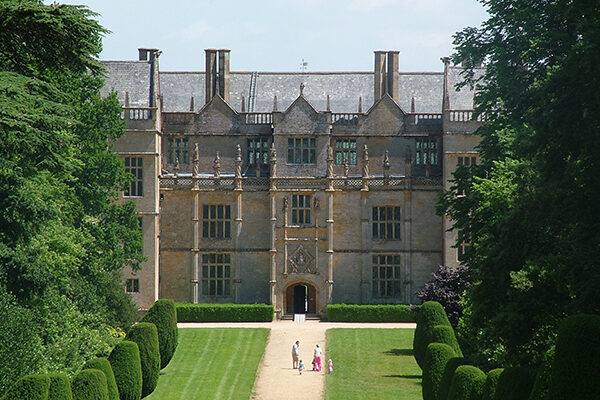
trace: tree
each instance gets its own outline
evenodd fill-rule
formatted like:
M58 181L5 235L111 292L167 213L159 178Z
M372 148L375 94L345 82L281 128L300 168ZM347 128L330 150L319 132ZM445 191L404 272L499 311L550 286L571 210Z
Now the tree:
M600 242L600 215L595 207L600 201L600 115L594 111L600 109L600 98L597 93L600 82L600 3L581 0L482 0L491 17L479 28L467 28L455 35L456 52L452 59L465 65L465 83L476 86L476 112L485 115L487 122L477 133L483 138L479 148L481 163L470 170L470 179L460 167L455 176L455 184L440 200L438 212L452 216L460 235L470 234L472 247L465 255L464 263L469 269L475 284L467 291L467 324L481 352L487 352L491 360L538 365L553 341L558 320L575 312L600 312L600 296L596 288L600 281L600 272L596 255ZM474 74L474 67L482 61L486 69L483 75ZM468 187L467 196L456 197L458 187Z

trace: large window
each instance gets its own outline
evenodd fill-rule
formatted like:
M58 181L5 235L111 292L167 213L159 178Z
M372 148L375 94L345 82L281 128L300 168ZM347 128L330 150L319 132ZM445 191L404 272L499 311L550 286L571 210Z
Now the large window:
M139 293L139 279L126 279L125 286L126 292L129 293Z
M416 138L416 150L415 161L417 165L438 165L438 143L437 139L431 138Z
M230 254L214 253L202 254L202 269L201 292L202 296L213 296L226 297L231 295L231 275Z
M458 156L458 165L460 165L466 167L470 169L471 166L473 166L477 165L477 156L467 155L463 155L465 156ZM458 187L457 192L459 196L463 196L469 188L462 187ZM470 178L467 184L470 185Z
M464 232L461 234L459 234L459 240L457 244L457 261L462 261L464 256L468 250L471 246L471 237L470 232Z
M335 165L343 165L347 161L349 165L357 165L356 148L356 140L352 139L336 139L335 144Z
M125 189L124 194L125 196L138 197L143 196L143 163L141 157L125 157L124 161L125 165L125 171L133 175L134 179L130 182L129 187Z
M288 164L315 164L315 160L316 138L288 138L288 153L287 160Z
M231 210L229 205L203 205L203 238L230 238Z
M168 140L168 164L174 164L177 158L181 164L189 164L188 143L188 138L177 138L170 137Z
M247 140L247 155L248 165L255 165L259 163L263 165L269 165L269 145L268 138L256 138Z
M373 297L379 297L398 298L401 294L401 278L400 255L377 255L372 257L372 285Z
M292 195L292 204L291 208L292 216L292 225L309 225L311 222L311 195Z
M372 231L373 239L386 240L400 240L401 224L401 218L400 207L382 206L380 207L372 207Z

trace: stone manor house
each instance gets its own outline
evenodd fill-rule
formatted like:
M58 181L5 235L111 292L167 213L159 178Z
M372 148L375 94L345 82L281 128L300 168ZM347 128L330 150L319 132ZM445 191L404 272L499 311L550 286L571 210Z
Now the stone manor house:
M103 95L115 90L122 104L127 133L113 145L135 179L122 196L137 203L146 259L139 272L125 271L125 285L141 309L148 308L158 297L187 302L273 303L278 316L293 313L324 314L328 303L418 303L416 294L439 264L454 266L469 243L457 243L456 233L448 230L452 222L435 214L435 205L441 191L451 185L452 174L458 164L476 164L478 137L473 133L482 122L473 120L473 92L467 88L455 90L462 69L442 59L443 72L399 72L399 51L375 51L373 72L231 72L229 50L205 49L205 71L172 72L159 70L159 49L141 48L136 61L102 61L108 73Z

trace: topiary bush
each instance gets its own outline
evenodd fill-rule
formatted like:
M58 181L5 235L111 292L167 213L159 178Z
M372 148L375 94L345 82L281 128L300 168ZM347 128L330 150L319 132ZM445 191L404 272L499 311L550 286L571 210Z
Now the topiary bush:
M274 306L265 304L240 304L220 303L222 304L208 303L195 304L187 303L177 303L177 322L272 322L274 314Z
M108 396L109 400L119 400L119 394L114 375L112 368L108 359L104 358L94 358L86 363L82 369L96 369L100 370L105 374L107 381Z
M146 322L140 322L132 327L127 334L125 339L137 343L140 354L142 377L142 397L146 397L154 391L158 382L160 370L160 354L159 349L158 334L156 326L152 323Z
M443 374L442 379L439 386L439 393L438 398L442 400L448 399L448 395L451 384L455 371L459 366L463 365L467 365L466 359L462 357L454 357L449 360L446 364Z
M123 340L114 347L108 358L112 368L118 389L120 400L140 400L142 391L142 377L140 355L138 345L134 342Z
M178 311L174 302L169 299L160 299L152 306L141 320L141 322L146 322L153 323L156 327L158 331L159 348L161 364L161 369L166 367L174 355L177 346L178 334L177 328L178 316Z
M50 383L50 380L48 376L44 374L38 374L36 375L26 375L17 380L8 390L2 398L2 400L47 400Z
M442 400L439 395L440 389L440 385L447 362L451 359L455 358L456 354L452 348L447 344L443 343L432 343L428 345L426 352L422 377L422 388L423 400Z
M459 344L456 338L454 330L452 326L446 325L437 325L432 328L430 340L430 343L445 343L451 346L455 352L459 357L464 357L462 352Z
M559 326L554 359L552 366L549 395L549 400L567 400L600 399L600 381L599 377L600 365L600 316L581 314L566 318Z
M528 400L548 400L548 395L550 384L551 374L552 368L552 364L554 360L555 346L552 346L545 355L542 363L538 369L533 387L530 395Z
M105 375L101 370L95 369L86 369L81 371L73 378L72 387L72 391L74 399L79 400L108 400L107 380Z
M48 395L48 400L73 400L70 378L66 375L61 373L49 373L48 376L50 380Z
M327 319L331 322L416 322L416 315L411 306L407 305L368 305L346 304L329 304L327 307Z
M528 398L532 389L533 383L533 375L529 369L522 367L506 367L502 372L499 377L494 398L494 400L522 400Z
M486 379L486 374L476 367L469 365L461 365L456 370L454 374L448 395L448 399L457 400L480 400L481 398Z
M442 306L438 302L428 301L421 305L417 318L417 325L414 336L413 343L413 349L415 358L419 366L423 368L426 349L429 343L431 343L430 338L432 328L437 325L451 325Z
M503 368L496 368L498 369L493 369L488 372L482 396L482 400L494 400L497 387L500 376L504 370Z

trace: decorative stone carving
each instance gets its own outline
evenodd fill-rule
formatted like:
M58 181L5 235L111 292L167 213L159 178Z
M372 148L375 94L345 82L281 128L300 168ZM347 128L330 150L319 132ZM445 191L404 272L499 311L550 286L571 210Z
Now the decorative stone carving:
M362 175L365 179L369 177L369 160L368 149L367 144L364 144L363 151L363 158Z
M220 178L221 161L220 160L220 154L217 150L216 155L213 164L214 177L216 178Z
M314 266L314 257L300 244L297 249L288 257L288 261L291 267L291 273L305 273L316 274L317 272Z
M270 176L272 177L276 177L276 160L277 162L276 154L275 143L273 142L269 151L270 155Z
M174 171L174 175L177 179L179 173L180 167L179 163L179 159L177 155L175 158Z
M390 166L389 153L387 149L386 148L383 160L383 174L385 179L387 179L389 178Z
M333 178L334 176L334 167L333 162L334 164L333 150L332 146L328 145L327 148L327 177L329 178Z
M349 175L349 162L347 158L344 162L344 176L347 178Z
M193 158L193 176L196 177L199 175L199 150L198 143L195 143L194 147Z

